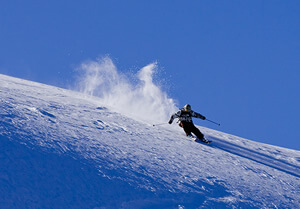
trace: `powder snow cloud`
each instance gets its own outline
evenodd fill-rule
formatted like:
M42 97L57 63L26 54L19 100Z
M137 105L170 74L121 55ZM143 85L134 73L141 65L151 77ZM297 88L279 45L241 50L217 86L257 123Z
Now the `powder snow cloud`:
M153 75L158 69L156 62L149 64L141 69L134 75L134 79L130 79L122 73L118 72L117 68L113 62L108 56L94 61L88 61L81 64L79 68L80 75L78 81L80 91L86 94L98 97L108 106L113 108L119 112L136 118L146 122L165 122L169 119L170 115L177 110L174 100L168 97L167 93L162 90L153 80ZM130 80L137 80L136 84Z

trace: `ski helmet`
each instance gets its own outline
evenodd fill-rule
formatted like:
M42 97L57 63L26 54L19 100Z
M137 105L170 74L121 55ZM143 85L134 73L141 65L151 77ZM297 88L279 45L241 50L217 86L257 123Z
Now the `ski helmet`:
M187 104L186 104L183 109L186 111L191 111L191 105Z

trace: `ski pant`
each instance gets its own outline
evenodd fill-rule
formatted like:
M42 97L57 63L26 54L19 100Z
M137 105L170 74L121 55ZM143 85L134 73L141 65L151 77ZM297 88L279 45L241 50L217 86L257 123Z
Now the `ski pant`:
M187 136L188 136L192 133L194 133L199 140L200 138L200 140L204 138L204 136L196 126L195 128L195 125L191 122L181 121L183 122L180 122L179 126L183 128Z

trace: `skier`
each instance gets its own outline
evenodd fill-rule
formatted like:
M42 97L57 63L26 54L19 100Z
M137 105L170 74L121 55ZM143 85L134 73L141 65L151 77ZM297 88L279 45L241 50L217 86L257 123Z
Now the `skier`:
M187 104L184 107L177 112L172 115L169 121L169 124L173 124L172 123L175 118L179 118L179 126L183 128L185 132L188 137L192 137L194 138L192 134L190 133L194 133L195 134L197 138L193 139L196 141L198 139L203 142L208 143L210 143L210 141L206 140L200 130L193 124L192 117L201 118L199 119L205 120L206 118L206 117L202 115L191 110L191 105Z

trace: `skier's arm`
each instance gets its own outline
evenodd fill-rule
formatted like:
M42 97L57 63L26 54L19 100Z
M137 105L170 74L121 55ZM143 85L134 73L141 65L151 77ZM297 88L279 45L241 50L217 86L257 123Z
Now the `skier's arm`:
M179 117L181 112L180 109L178 112L174 113L171 117L169 121L169 124L173 124L172 123L174 119Z
M205 120L206 118L206 117L196 112L192 112L192 117L201 118L199 119Z

